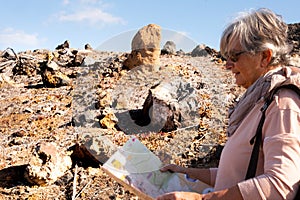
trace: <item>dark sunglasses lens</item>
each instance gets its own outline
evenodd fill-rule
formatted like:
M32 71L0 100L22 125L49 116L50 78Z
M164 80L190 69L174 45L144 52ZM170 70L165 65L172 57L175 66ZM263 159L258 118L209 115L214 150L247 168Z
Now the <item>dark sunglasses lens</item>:
M238 60L238 56L234 55L233 56L232 54L231 59L233 62L237 62Z
M228 60L229 60L233 62L237 62L238 60L237 56L235 55L231 55L226 58L228 62Z
M240 55L246 52L244 51L236 53L235 53L228 56L227 59L228 60L229 59L233 62L237 62L239 58Z

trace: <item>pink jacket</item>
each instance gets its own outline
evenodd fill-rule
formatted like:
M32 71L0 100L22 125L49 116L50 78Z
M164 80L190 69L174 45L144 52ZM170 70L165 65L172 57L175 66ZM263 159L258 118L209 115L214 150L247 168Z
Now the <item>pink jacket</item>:
M244 119L233 135L229 137L221 156L219 167L211 169L211 179L216 191L238 185L241 193L245 200L249 200L270 199L274 200L281 199L293 199L300 179L300 100L298 96L294 91L287 89L281 89L269 107L266 112L266 119L263 128L263 143L260 152L256 177L248 180L244 180L253 146L249 142L256 131L261 115L260 109L264 103L261 99Z

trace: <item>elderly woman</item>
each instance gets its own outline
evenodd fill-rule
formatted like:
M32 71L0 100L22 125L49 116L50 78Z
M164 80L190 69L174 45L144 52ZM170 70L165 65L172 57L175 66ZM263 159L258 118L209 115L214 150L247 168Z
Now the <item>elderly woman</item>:
M246 180L245 178L253 146L250 142L254 137L262 114L261 109L272 90L282 85L292 85L300 87L300 75L295 68L288 67L288 54L290 49L287 43L287 26L278 15L267 9L258 9L241 15L224 29L221 40L220 47L221 52L227 60L226 68L231 70L236 80L236 84L247 89L244 94L229 115L228 134L228 139L222 153L218 168L205 169L187 168L171 164L164 167L160 171L169 170L186 174L190 177L198 179L214 187L214 192L206 194L200 194L189 192L176 192L165 194L156 199L224 199L237 200L242 199L246 200L269 199L273 200L282 199L294 199L298 189L300 177L300 98L294 90L288 89L279 89L265 112L265 119L262 129L262 133L255 176Z

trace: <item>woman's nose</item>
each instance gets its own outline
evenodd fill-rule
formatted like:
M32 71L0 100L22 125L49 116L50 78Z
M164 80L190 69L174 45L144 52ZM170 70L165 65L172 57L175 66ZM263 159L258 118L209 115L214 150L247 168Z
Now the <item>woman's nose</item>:
M234 63L229 60L227 60L225 66L226 69L230 70L233 66Z

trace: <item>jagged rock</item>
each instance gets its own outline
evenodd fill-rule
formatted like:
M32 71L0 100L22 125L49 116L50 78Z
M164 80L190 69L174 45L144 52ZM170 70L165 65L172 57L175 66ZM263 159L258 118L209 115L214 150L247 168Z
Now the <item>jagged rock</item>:
M29 164L26 168L24 176L26 180L33 184L41 185L41 186L53 184L59 177L63 176L66 171L71 168L72 164L71 158L66 152L61 149L54 143L43 142L38 144L34 150L32 157L30 159Z
M193 57L198 57L207 56L209 55L205 48L205 45L198 45L192 50L191 55Z
M18 58L17 54L16 54L12 48L7 48L6 50L1 53L1 57L6 58L10 60L17 60Z
M67 39L63 44L58 45L55 49L58 50L63 49L70 48L70 43Z
M113 113L108 113L104 118L100 120L101 127L110 129L114 129L117 121L117 119Z
M54 87L67 86L71 84L71 81L69 77L61 72L59 69L59 66L53 61L47 61L40 63L40 68L41 72L42 80L45 86L50 87Z
M13 75L13 65L14 67L17 63L18 57L13 50L14 49L8 48L5 51L1 52L0 61L0 87L4 86L5 85L10 86L14 85L14 80L12 79Z
M288 30L288 38L289 42L293 45L293 49L291 53L293 54L297 54L300 55L300 23L295 23L293 24L288 24L289 29Z
M143 111L142 109L143 116L146 116L146 119L150 120L152 124L152 126L159 128L164 131L169 131L176 130L180 125L181 117L179 105L177 100L172 98L169 91L168 91L161 87L156 88L158 89L148 91L150 92L143 106Z
M4 74L0 74L0 88L4 86L4 85L9 86L14 86L15 84L15 82L8 76Z
M131 44L131 50L132 48L131 54L129 54L127 59L123 62L123 65L130 69L132 69L136 67L141 65L145 65L149 67L152 66L155 70L158 65L159 65L160 61L159 59L160 51L161 30L160 26L153 24L149 24L138 31L134 37Z
M185 52L181 49L175 53L177 54L175 55L181 56L185 55Z
M167 41L163 47L163 50L162 48L161 53L162 55L167 54L175 54L176 52L176 44L172 41Z
M90 44L87 44L84 46L85 50L93 50L93 49Z
M73 50L73 53L75 56L72 63L72 66L81 66L85 58L86 57L82 54L78 53L78 51L74 52Z
M148 90L148 94L145 99L141 109L133 109L123 112L116 112L115 115L118 119L117 127L128 134L148 132L171 131L179 128L197 125L198 111L198 106L197 102L199 101L194 88L188 83L179 77L174 77L172 82L162 82L155 85Z
M100 163L101 164L104 164L117 150L118 149L116 145L109 139L105 136L103 131L100 130L102 129L96 128L77 128L77 132L79 133L78 143L75 146L73 150L72 156L72 160L79 160L84 161L84 164L88 164L88 163L92 166L98 167Z
M197 99L194 88L192 88L190 84L180 79L174 79L172 83L164 82L161 83L155 87L151 88L143 106L142 112L144 117L148 115L152 125L158 127L160 127L162 131L171 131L181 127L186 127L192 124L187 125L190 121L193 125L197 113L194 112L197 110Z
M220 56L219 52L214 49L209 47L210 46L206 46L205 49L207 53L213 57L215 57L219 58Z

